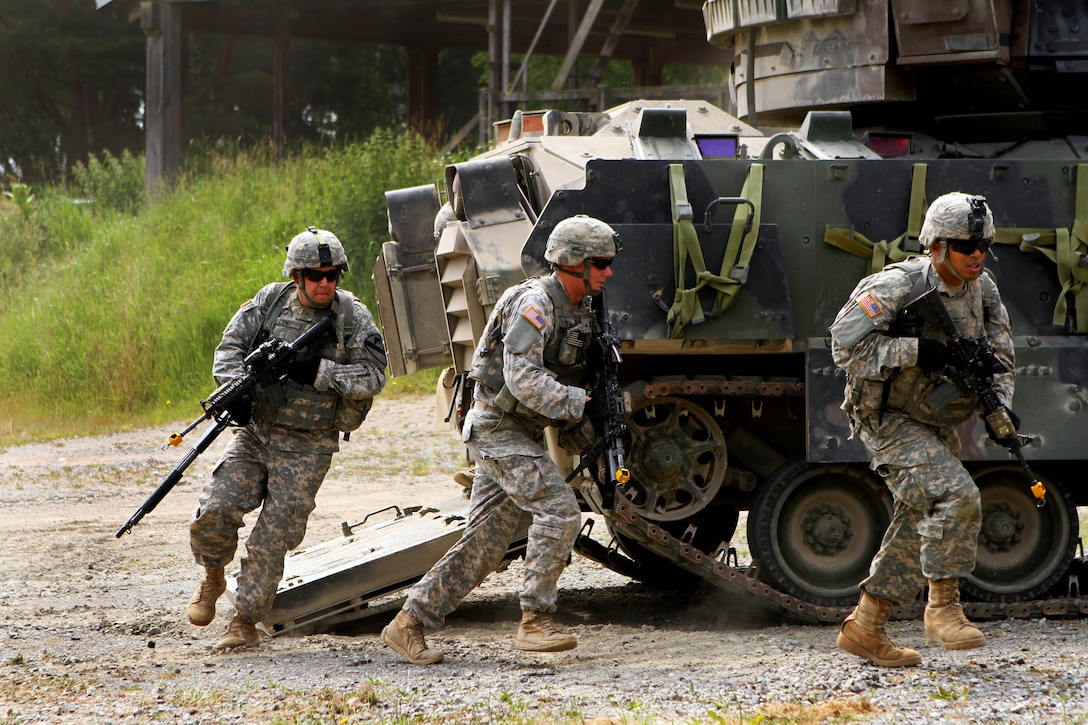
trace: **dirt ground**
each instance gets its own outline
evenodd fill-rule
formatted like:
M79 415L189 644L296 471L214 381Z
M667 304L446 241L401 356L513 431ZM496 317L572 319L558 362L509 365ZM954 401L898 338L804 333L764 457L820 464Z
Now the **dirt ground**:
M199 574L189 555L186 525L202 485L229 435L222 435L157 509L120 540L114 534L185 452L162 448L169 430L142 430L10 448L0 454L0 723L201 722L599 722L820 722L845 718L875 722L1083 722L1088 720L1088 659L1082 620L986 622L989 647L954 654L924 645L920 623L894 623L892 635L923 651L925 665L902 672L877 669L834 649L835 628L785 623L746 610L737 598L721 592L674 593L651 590L576 556L561 580L559 621L580 637L577 650L544 656L514 651L520 563L490 577L429 641L446 652L446 662L426 669L402 663L375 635L392 614L379 615L345 633L269 638L258 648L218 654L211 649L231 612L224 598L217 621L202 630L188 625L183 611ZM423 396L382 396L368 420L339 453L321 491L303 548L338 537L341 524L392 504L407 506L445 501L460 490L450 477L462 464L462 449L452 433L435 430L433 404Z

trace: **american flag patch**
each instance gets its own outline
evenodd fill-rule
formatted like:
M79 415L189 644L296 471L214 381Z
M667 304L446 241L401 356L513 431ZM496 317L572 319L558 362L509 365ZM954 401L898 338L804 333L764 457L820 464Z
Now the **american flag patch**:
M873 295L869 293L857 301L860 306L870 319L874 318L882 312L882 309L879 303Z
M541 330L545 326L546 322L542 315L537 311L535 307L529 306L522 314L523 317L533 325L536 329Z

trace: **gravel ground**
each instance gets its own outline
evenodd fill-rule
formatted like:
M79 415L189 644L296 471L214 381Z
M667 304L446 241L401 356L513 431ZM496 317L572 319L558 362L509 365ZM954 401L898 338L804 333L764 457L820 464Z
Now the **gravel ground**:
M120 541L113 534L183 454L160 449L168 431L147 430L12 448L0 453L0 519L5 545L0 556L0 723L334 723L379 722L605 723L918 722L1088 723L1088 620L1010 620L983 623L990 643L979 651L947 652L925 643L919 622L893 623L892 638L922 651L923 666L901 670L881 670L834 648L835 627L790 624L747 610L737 598L721 592L673 593L651 590L576 556L561 582L559 621L580 638L577 650L547 655L514 651L520 562L490 577L428 642L447 653L445 663L429 667L409 666L384 647L375 635L391 614L359 623L351 633L269 638L258 648L216 655L211 649L231 611L224 599L218 620L203 630L187 625L183 610L199 573L188 555L186 524L199 490L226 439L217 441L159 508ZM449 474L460 465L461 448L452 434L433 430L430 398L386 395L340 454L320 495L304 547L339 536L340 523L394 503L402 506L443 501L458 491Z

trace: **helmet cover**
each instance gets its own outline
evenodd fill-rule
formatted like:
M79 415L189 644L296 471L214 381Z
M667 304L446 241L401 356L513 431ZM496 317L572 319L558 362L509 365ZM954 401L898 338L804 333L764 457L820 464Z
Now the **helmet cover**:
M575 266L590 258L614 258L622 249L618 236L611 226L602 221L585 215L580 214L560 221L553 229L548 238L544 256L547 261L555 265Z
M283 272L284 277L292 278L294 271L332 266L336 266L343 272L348 271L348 262L344 248L339 239L332 232L311 227L295 236L286 247L286 256Z
M960 192L952 192L936 198L926 212L918 240L927 248L937 241L945 239L959 239L976 241L993 238L995 234L995 227L992 213L984 197Z

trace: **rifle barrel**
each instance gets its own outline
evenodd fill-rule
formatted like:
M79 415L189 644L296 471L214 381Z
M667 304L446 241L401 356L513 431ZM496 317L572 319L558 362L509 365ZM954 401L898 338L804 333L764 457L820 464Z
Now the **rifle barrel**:
M116 538L120 538L127 533L147 514L153 511L158 505L182 478L185 470L193 463L198 456L204 452L225 428L229 425L229 421L217 419L214 425L208 427L201 437L190 449L182 459L120 529L116 533Z

